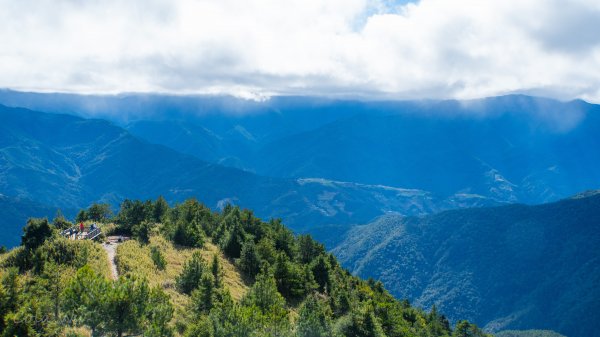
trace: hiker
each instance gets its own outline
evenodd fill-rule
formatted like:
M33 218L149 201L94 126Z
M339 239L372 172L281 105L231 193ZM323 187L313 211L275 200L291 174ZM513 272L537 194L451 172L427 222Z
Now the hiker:
M80 232L81 233L83 233L84 229L84 225L82 221L79 226Z

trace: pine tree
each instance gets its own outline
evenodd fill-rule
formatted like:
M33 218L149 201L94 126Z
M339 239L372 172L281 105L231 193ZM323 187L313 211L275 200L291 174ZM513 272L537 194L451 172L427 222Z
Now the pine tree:
M109 284L100 276L95 273L90 267L86 265L78 270L74 277L64 290L63 295L63 310L67 311L67 316L90 327L93 337L96 333L104 322L104 298L109 288Z
M201 280L198 288L192 292L192 297L191 301L192 305L192 311L198 314L207 314L214 307L217 300L217 293L215 285L215 280L211 273L204 273L201 278Z
M160 288L157 287L150 290L146 307L144 327L144 337L169 337L173 335L173 332L169 325L169 323L173 317L174 310L168 295L163 292Z
M347 328L346 335L350 336L359 337L385 337L385 334L382 328L381 324L375 314L372 305L363 305L362 307L358 308L352 312L351 317L351 325Z
M82 209L82 210L79 211L76 217L76 222L79 223L84 222L88 220L88 216L86 211Z
M141 329L143 320L147 310L147 300L149 296L149 289L146 281L123 277L112 283L105 293L104 300L104 322L106 326L106 330L113 333L118 337L122 337L124 332L131 331L138 331Z
M327 337L332 336L332 332L331 328L332 322L332 315L331 310L328 305L314 295L309 295L300 308L299 317L297 325L297 337Z
M324 255L320 255L317 259L313 261L311 269L312 269L313 274L315 282L318 284L320 293L324 291L331 288L331 278L330 274L331 266L328 260Z
M199 252L194 252L192 256L185 264L181 274L176 278L177 287L179 291L186 294L190 294L193 290L197 289L200 283L201 278L203 274L207 268L203 259L203 258Z
M168 209L169 211L169 206L163 196L159 196L155 202L153 206L153 210L152 219L154 222L161 223L163 222L167 214Z
M260 259L257 252L256 246L252 240L249 240L243 245L242 249L239 264L241 270L251 277L255 277L260 270Z
M69 228L73 226L74 225L67 220L59 209L56 213L55 217L53 220L52 225L56 228L61 230Z
M303 263L309 263L318 256L324 254L325 250L324 246L314 241L310 235L299 235L297 241L298 239L298 246L300 261Z
M263 314L272 314L276 316L286 315L286 312L284 308L285 304L285 300L278 291L277 288L274 277L266 271L263 271L257 275L255 283L246 295L242 301L244 305L251 306L253 305L259 308Z
M211 271L214 281L215 287L220 288L223 286L223 271L220 262L219 258L218 253L214 253L216 254L213 254L213 258L211 264Z
M23 234L21 239L21 243L27 250L32 250L42 245L46 240L52 236L52 230L49 224L47 219L42 219L30 218L27 222L26 226L23 229L24 234Z
M483 331L479 329L476 325L464 320L462 320L457 322L455 329L451 337L489 337L489 335L484 333Z
M224 253L231 258L240 258L242 245L245 241L245 234L239 221L235 221L231 230L229 234L225 239L223 246Z
M105 222L108 218L112 216L112 212L110 208L110 205L105 203L93 203L88 209L87 214L87 218L91 220L101 222Z

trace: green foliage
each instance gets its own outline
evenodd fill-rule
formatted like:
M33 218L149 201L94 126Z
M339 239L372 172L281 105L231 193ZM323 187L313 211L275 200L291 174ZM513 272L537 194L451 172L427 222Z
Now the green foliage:
M491 337L491 335L486 334L475 325L466 321L462 320L462 321L457 322L454 332L452 333L452 337Z
M284 252L288 258L293 259L296 257L298 248L296 239L293 234L290 230L284 227L280 220L272 220L270 223L275 230L274 238L275 248L280 251Z
M32 262L34 268L36 272L40 273L46 263L53 263L72 266L76 268L79 268L83 266L88 262L89 252L89 245L87 245L83 242L72 241L62 237L55 237L52 239L47 241L35 251L35 256Z
M69 228L73 226L73 224L66 219L60 210L58 210L56 215L54 219L53 220L52 225L56 228L60 230L63 230Z
M327 257L323 255L320 255L312 262L310 267L314 276L314 279L317 284L319 288L319 291L324 292L328 289L331 289L331 279L330 272L332 268Z
M205 231L211 229L213 220L211 211L195 200L191 199L181 204L177 205L170 211L166 227L169 235L172 239L174 243L184 246L201 248L204 243L206 235Z
M191 295L192 311L198 314L205 314L210 312L210 311L215 305L217 301L217 292L214 277L209 273L203 273L202 275L197 289L194 290Z
M2 277L0 285L0 332L5 329L5 322L4 318L12 311L15 311L19 303L17 302L20 289L18 270L15 268L9 268Z
M185 334L184 333L184 337L214 337L215 334L212 322L209 318L205 316L201 316L194 324L189 325Z
M240 269L248 275L252 277L256 276L260 270L260 266L261 260L258 254L254 241L248 240L242 247L241 254L239 264Z
M299 317L297 325L297 337L328 337L333 335L332 324L332 316L331 309L324 300L313 294L313 295L308 296L300 308Z
M186 294L190 294L191 292L199 287L202 276L206 271L207 267L204 261L202 256L198 253L194 253L192 256L185 264L181 274L176 278L177 289L181 292Z
M165 219L167 215L168 209L169 211L169 206L164 197L160 196L159 196L155 202L153 207L152 216L152 220L157 223L162 223Z
M300 262L307 264L314 260L316 258L320 256L325 254L325 247L321 244L314 241L310 235L300 235L297 240L298 244L299 256Z
M440 314L437 310L437 308L434 304L427 318L429 335L433 335L438 336L450 335L451 331L450 324L448 320L445 316Z
M131 244L143 250L145 262L163 280L158 285L151 276L150 283L161 287L152 288L138 269L120 270L126 277L111 281L96 273L89 264L100 245L87 241L72 241L52 234L46 220L33 220L28 223L24 243L28 246L18 248L2 256L0 292L0 324L5 336L49 336L72 335L76 329L89 329L93 336L141 335L146 336L204 336L219 337L232 336L331 337L335 336L422 337L480 337L487 336L475 325L461 321L453 331L447 319L434 308L428 313L393 298L378 281L358 279L342 268L333 255L327 253L322 245L305 235L297 237L277 220L264 222L254 216L252 212L228 205L221 214L215 213L193 199L170 208L160 197L156 202L124 201L116 218L119 231L132 233L142 242L152 242L148 247L134 242L122 244L121 250ZM191 255L180 270L181 260L174 262L172 254L163 255L165 240L172 240L171 248ZM244 280L252 285L245 295L234 293L239 302L232 298L229 289L248 289ZM211 251L215 246L209 243L205 249L189 249L203 246L207 239L219 245L222 251ZM230 273L236 273L234 265L245 277L237 276L238 283L231 283ZM233 261L222 261L221 253ZM71 327L68 331L61 326L65 324Z
M175 231L173 237L173 241L177 244L184 246L193 247L197 247L199 248L203 246L205 238L203 231L196 224L190 223L186 223L182 221L178 221L175 227Z
M88 326L91 330L93 335L110 334L121 336L126 332L143 332L145 336L172 336L172 331L168 324L173 316L173 309L168 296L161 290L157 288L150 289L146 281L134 278L121 278L116 281L108 281L93 272L90 267L86 266L79 270L63 292L63 308L74 324L82 324Z
M305 275L302 270L300 265L289 261L287 255L280 253L276 261L274 268L274 274L277 284L278 291L288 300L297 300L302 298L310 289L305 289L308 285L305 279Z
M73 323L79 323L89 327L94 334L104 322L104 296L108 293L109 287L109 283L98 275L88 266L85 266L78 270L75 276L67 286L63 293L64 298L63 305L64 309L69 315L73 319Z
M210 269L213 277L215 286L220 287L223 285L223 271L217 254L215 253L212 260Z
M139 223L133 225L131 229L133 237L135 237L139 242L143 244L147 244L149 241L151 232L154 226L154 223L144 220Z
M165 258L160 250L160 248L156 246L151 246L150 249L151 258L154 264L158 270L165 270L166 266L166 262Z
M142 280L127 278L119 278L119 280L111 284L103 295L103 314L105 329L113 332L120 337L125 331L131 331L140 330L143 317L146 309L147 299L149 296L149 289L147 283Z
M82 209L82 210L79 211L76 217L76 222L79 223L84 222L88 220L88 215L86 211Z
M385 334L379 320L375 314L371 305L364 305L351 313L351 324L345 328L345 335L359 337L385 337Z
M284 308L285 304L285 300L282 295L278 292L274 276L266 272L263 272L257 275L255 283L242 302L247 306L256 306L263 314L278 317L284 316L287 314Z
M112 212L109 204L103 203L93 203L88 209L86 213L87 215L87 219L98 222L105 222L112 216Z
M261 238L256 245L256 249L261 261L265 262L271 265L274 264L277 256L277 252L275 248L274 243L271 239L267 238Z
M131 234L134 226L139 225L142 221L146 220L152 209L148 209L148 203L143 203L139 200L133 201L126 199L121 204L119 212L117 215L117 231L124 234Z
M231 226L229 233L225 238L222 244L223 250L226 255L232 258L240 258L242 246L245 240L245 235L240 223L236 220Z
M52 236L52 230L49 224L47 219L42 219L30 218L27 222L26 226L23 229L24 234L23 234L21 239L21 243L27 250L31 250L35 249L43 244L46 240Z

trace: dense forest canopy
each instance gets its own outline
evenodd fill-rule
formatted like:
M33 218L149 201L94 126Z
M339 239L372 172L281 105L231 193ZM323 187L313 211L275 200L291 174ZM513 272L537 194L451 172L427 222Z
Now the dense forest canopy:
M84 240L70 240L60 235L60 230L73 225L60 215L50 223L47 219L30 219L23 230L22 245L0 256L0 328L3 336L118 336L133 335L154 336L319 336L487 336L478 327L466 321L459 321L453 329L448 320L435 307L429 312L413 307L407 301L394 299L377 280L360 280L341 267L334 256L326 252L325 247L307 235L296 236L277 219L265 222L254 216L252 211L228 205L220 212L214 212L194 199L170 207L162 197L154 201L125 200L114 216L106 205L95 204L78 214L77 221L98 224L105 233L130 236L136 240L125 243L116 251L120 277L111 280L107 257L100 243ZM171 279L161 284L152 281L152 276L165 275L167 280L176 268L171 262L178 251L188 256ZM233 293L229 280L231 272L238 274L244 290ZM132 258L136 261L128 264L124 247L146 254ZM145 258L153 262L144 272L139 272ZM217 247L212 255L206 257L206 248Z

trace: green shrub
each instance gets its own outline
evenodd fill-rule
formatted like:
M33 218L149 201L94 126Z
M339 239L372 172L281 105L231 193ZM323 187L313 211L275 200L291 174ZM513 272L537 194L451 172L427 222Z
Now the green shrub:
M160 250L157 246L151 246L150 249L150 254L156 268L162 271L165 270L166 266L166 261L164 256Z

